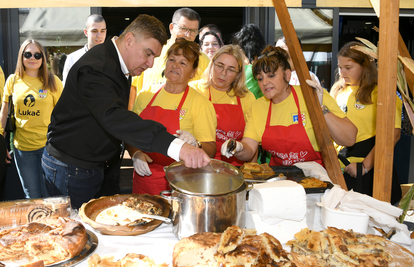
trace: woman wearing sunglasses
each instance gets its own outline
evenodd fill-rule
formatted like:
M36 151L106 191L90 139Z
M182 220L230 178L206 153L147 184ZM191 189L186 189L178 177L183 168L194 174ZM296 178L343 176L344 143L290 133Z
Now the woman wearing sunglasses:
M221 155L222 144L227 140L234 139L241 141L245 129L246 119L246 115L250 109L252 104L255 100L255 96L249 91L245 85L245 69L243 63L244 56L239 48L234 45L226 45L218 50L212 59L206 71L204 79L196 81L190 83L190 86L194 88L206 97L212 102L216 112L217 118L216 141L217 149L215 159L223 160L236 166L240 166L246 161L250 161L254 155L247 159L241 160L234 158L229 159Z
M289 85L291 70L288 60L288 55L286 51L279 47L268 46L253 64L253 73L264 96L256 100L253 104L242 140L230 151L222 149L222 154L228 157L234 156L241 160L248 160L256 153L258 145L261 141L263 149L271 153L270 165L292 165L297 162L314 161L320 163L323 167L323 161L303 95L301 87ZM319 86L317 90L318 99L332 138L336 143L348 146L353 145L356 139L357 129L354 125L345 115L327 91ZM222 145L227 147L228 142Z
M1 109L0 119L2 128L5 127L9 103L9 95L13 95L14 113L16 120L16 130L14 133L14 139L12 143L12 148L14 159L26 198L48 197L42 173L41 159L46 141L46 136L51 114L63 90L63 86L59 78L50 73L47 67L43 46L38 42L32 39L26 39L20 47L15 73L9 76L4 89L3 102Z

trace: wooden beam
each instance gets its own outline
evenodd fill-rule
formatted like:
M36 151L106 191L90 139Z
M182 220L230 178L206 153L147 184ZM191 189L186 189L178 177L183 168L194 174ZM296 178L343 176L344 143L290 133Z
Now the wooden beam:
M336 150L334 148L332 140L317 97L314 89L307 85L306 80L311 79L307 65L302 51L285 2L284 0L272 0L282 29L298 76L312 124L314 129L316 138L319 145L327 172L333 183L338 184L344 189L347 190L347 188L339 163Z
M400 55L411 59L411 56L408 50L400 33L399 32L398 43L398 50ZM411 91L411 92L414 96L414 73L409 70L411 69L405 68L404 69L408 86Z
M397 57L399 26L399 0L380 0L379 52L378 61L379 68L378 73L379 78L378 83L377 118L375 152L373 197L379 200L388 202L391 200L392 172L393 166L394 138L396 103Z

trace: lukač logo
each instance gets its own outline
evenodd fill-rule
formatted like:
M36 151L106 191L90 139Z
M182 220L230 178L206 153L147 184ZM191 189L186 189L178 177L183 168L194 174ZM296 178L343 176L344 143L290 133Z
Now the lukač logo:
M35 106L36 102L34 96L31 94L30 94L26 96L23 102L26 107L31 108ZM24 116L40 116L40 110L35 110L37 111L26 109L28 110L23 110L19 109L19 115Z

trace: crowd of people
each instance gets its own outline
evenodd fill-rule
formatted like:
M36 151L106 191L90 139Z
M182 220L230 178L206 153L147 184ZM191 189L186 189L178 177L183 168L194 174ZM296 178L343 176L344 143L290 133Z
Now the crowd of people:
M48 70L44 48L36 40L28 39L21 45L16 70L5 80L0 74L0 89L5 84L0 115L1 127L5 127L8 116L9 98L13 100L16 129L12 134L12 154L27 199L68 194L75 209L96 196L119 194L119 170L124 148L129 152L134 168L132 193L156 195L170 188L163 168L181 159L189 169L206 166L212 157L240 167L244 162L264 161L258 155L260 150L267 152L269 165L289 166L298 162L313 161L325 166L306 104L284 37L279 38L275 46L267 45L259 29L254 23L246 25L233 35L231 44L224 44L222 34L217 25L209 24L200 29L201 19L197 12L189 8L176 9L168 28L170 39L163 24L154 16L140 15L117 37L106 38L106 23L101 15L92 15L87 18L84 32L89 41L84 47L68 55L63 71L63 82ZM356 41L344 46L338 53L338 70L337 81L329 91L322 88L316 75L312 73L308 84L314 88L333 142L338 151L348 188L372 196L376 124L376 110L378 73L375 60L352 47L362 45ZM397 98L395 142L399 140L401 124L401 101ZM393 179L392 203L398 202L402 195L397 178L394 174ZM7 153L8 162L12 157ZM198 35L199 43L194 42Z

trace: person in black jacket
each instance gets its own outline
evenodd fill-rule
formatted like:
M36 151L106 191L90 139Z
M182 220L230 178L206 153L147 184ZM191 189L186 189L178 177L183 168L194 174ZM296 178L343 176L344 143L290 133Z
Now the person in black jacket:
M120 36L109 39L103 44L95 46L76 62L70 71L62 95L53 112L48 130L48 137L42 163L45 175L47 191L51 196L62 195L70 195L72 207L77 208L94 197L99 190L103 177L103 168L106 162L119 153L121 141L147 152L157 152L171 157L176 160L184 160L186 167L196 168L206 166L211 160L203 150L190 145L168 133L163 125L154 121L141 119L137 114L127 110L131 76L139 75L148 68L152 67L155 58L160 55L162 47L167 41L167 33L162 23L153 16L140 15L130 24Z

